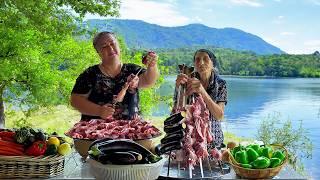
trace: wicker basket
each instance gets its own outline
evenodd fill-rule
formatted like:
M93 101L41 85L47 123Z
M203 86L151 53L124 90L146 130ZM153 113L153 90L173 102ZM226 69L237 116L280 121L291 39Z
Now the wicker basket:
M32 157L28 156L4 156L0 155L0 179L17 178L30 178L39 177L37 178L51 177L59 175L63 173L64 169L64 156L59 155L47 156Z
M274 168L258 169L250 169L241 167L239 163L236 162L236 161L231 154L229 150L229 162L232 166L236 174L242 178L259 179L272 178L278 174L282 168L286 163L288 158L288 153L286 149L283 146L279 145L270 145L275 149L281 149L285 151L286 157L284 161L283 161L281 165Z

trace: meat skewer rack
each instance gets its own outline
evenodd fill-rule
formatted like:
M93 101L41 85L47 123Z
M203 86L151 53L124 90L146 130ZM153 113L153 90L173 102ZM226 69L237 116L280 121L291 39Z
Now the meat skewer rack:
M194 178L216 178L222 174L229 173L230 169L229 166L226 167L224 172L222 165L220 168L212 169L211 166L212 166L209 160L209 158L205 158L207 163L203 166L202 158L197 158L200 166L200 172L198 167L193 169L192 170L192 165L189 164L188 174L184 169L181 174L181 163L186 157L182 155L183 139L186 134L185 132L186 124L184 123L187 111L186 107L187 103L189 106L195 102L195 95L187 96L185 95L186 91L186 84L179 86L177 90L177 103L174 111L172 115L164 121L164 131L166 132L166 136L161 140L161 146L160 150L162 154L168 153L169 155L167 166L168 164L166 175L162 174L165 175L160 177L174 177L170 174L170 170L174 173L175 177L184 179L189 178L193 178L193 174L195 174ZM194 77L195 72L193 67L189 67L183 64L179 66L179 72L185 74L189 77ZM175 161L171 162L172 155L175 155ZM197 177L197 173L199 177Z

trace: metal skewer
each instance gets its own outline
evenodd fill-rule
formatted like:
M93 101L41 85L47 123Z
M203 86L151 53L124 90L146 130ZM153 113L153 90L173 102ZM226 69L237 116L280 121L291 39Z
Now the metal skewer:
M203 169L202 163L202 159L200 158L199 157L199 161L201 173L201 177L204 178Z
M213 175L210 163L209 158L209 157L206 158L208 166L210 173L211 177L213 177Z
M192 169L190 163L189 166L189 178L192 179Z
M168 164L167 173L167 177L169 177L170 170L170 166L171 160L170 162L171 156L171 152L173 151L170 151L169 156Z

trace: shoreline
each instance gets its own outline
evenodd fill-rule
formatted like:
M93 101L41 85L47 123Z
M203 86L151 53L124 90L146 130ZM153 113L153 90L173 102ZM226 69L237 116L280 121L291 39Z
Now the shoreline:
M218 74L222 77L228 77L243 78L253 78L268 79L320 79L320 77L316 78L318 77L298 77L300 76L296 77L286 77L270 76L249 76L233 75L228 75ZM177 76L177 74L169 74L167 75L163 75L166 76Z

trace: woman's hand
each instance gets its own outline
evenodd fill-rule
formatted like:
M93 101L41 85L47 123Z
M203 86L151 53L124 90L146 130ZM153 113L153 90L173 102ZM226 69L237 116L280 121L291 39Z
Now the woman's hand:
M203 86L200 81L201 80L199 80L196 78L188 78L186 91L186 95L188 95L188 96L194 93L197 93L202 95L205 91L205 90Z
M177 76L176 83L176 87L179 87L179 85L187 83L188 79L188 76L185 74L181 73Z
M155 67L157 65L158 55L155 53L148 53L147 57L146 57L148 61L147 66L149 68Z
M106 119L109 118L114 114L115 110L112 105L113 104L106 104L102 106L101 105L99 111L99 115L102 119Z
M139 81L139 77L134 75L135 74L130 74L132 75L128 76L127 81L129 84L128 83L129 87L130 92L131 91L133 90L133 91L138 87Z

